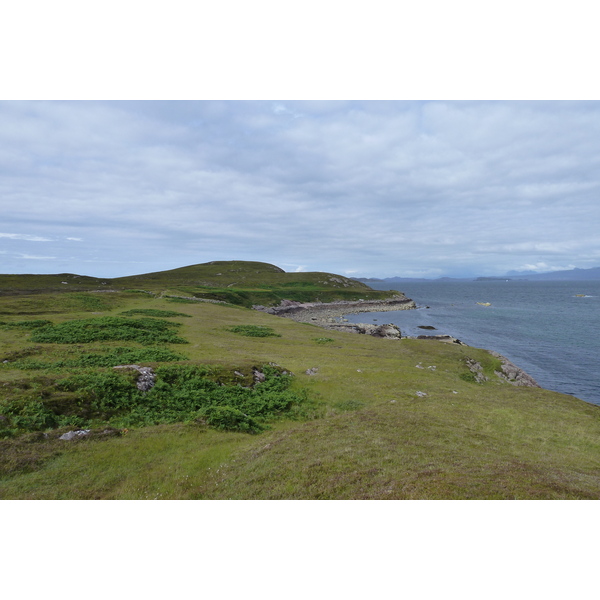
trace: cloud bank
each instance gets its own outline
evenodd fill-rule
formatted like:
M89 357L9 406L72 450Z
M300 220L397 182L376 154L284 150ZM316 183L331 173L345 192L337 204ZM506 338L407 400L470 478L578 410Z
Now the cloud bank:
M289 271L320 270L362 276L439 276L500 275L509 271L591 267L600 265L600 241L595 230L600 219L600 102L311 102L307 101L153 102L6 102L0 102L0 207L4 234L0 233L0 272L69 272L112 277L171 268L214 260L258 260L276 264Z

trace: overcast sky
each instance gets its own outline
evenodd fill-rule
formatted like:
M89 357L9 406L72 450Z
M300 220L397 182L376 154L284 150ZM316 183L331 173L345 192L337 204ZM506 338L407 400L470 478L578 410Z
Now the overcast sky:
M72 273L112 277L162 270L215 260L256 260L275 264L288 271L327 271L356 277L498 275L517 270L543 271L600 266L600 102L551 102L275 101L112 101L0 101L0 273Z

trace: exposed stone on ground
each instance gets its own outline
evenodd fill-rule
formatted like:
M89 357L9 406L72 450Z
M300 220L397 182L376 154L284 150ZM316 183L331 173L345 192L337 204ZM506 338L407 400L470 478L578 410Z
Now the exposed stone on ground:
M122 430L117 429L110 427L103 430L72 430L61 435L58 439L66 441L88 437L108 437L119 436L122 434ZM39 432L38 435L43 435L44 438L49 438L48 434Z
M466 363L469 369L474 376L477 383L482 383L489 380L484 374L482 365L478 362L473 359L467 358Z
M117 369L134 370L139 373L136 384L137 388L141 391L146 392L150 390L155 384L156 376L152 368L148 367L141 367L138 365L119 365L112 368Z
M495 374L502 379L507 381L516 386L533 387L540 387L533 377L531 376L502 355L494 351L488 351L491 355L501 360L502 364L502 372L495 371Z
M264 382L266 378L265 374L256 368L252 368L253 379L255 383L257 383Z
M327 303L316 302L305 303L289 300L282 300L279 306L273 307L267 307L260 305L254 305L253 309L288 318L301 322L307 322L318 321L319 325L323 326L327 319L338 319L347 314L355 314L363 312L381 312L411 309L416 309L416 303L402 294L398 294L386 300L339 301Z
M70 431L60 436L59 439L62 440L69 441L76 438L79 438L87 436L90 434L91 430L76 430L74 431Z
M314 367L305 371L305 374L311 376L316 375L319 369L317 368L319 367Z
M458 339L453 337L449 335L420 335L415 339L420 339L435 340L450 343L455 343L461 345L466 345Z
M366 334L381 338L392 339L401 339L401 332L398 326L393 324L377 325L363 323L347 324L332 323L327 325L324 327L330 330L343 331L351 333Z

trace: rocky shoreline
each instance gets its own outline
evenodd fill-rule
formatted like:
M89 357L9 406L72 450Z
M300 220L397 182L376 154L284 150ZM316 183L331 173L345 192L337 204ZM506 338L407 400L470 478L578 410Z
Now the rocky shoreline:
M400 339L400 329L394 325L384 325L378 326L360 323L356 324L345 324L341 322L341 318L348 314L357 314L365 312L382 312L417 309L415 302L402 294L398 294L386 300L374 300L342 301L327 303L316 302L310 303L303 303L284 299L278 307L266 307L259 305L252 306L254 309L271 314L291 319L300 322L313 324L326 329L342 330L357 333L365 333L382 337Z
M302 303L284 299L278 307L267 307L260 305L254 305L253 309L294 320L298 322L309 323L330 330L343 331L360 334L366 334L382 338L399 340L402 336L399 327L393 324L378 325L362 323L343 323L342 318L348 314L357 314L365 312L381 312L417 309L414 301L401 294L386 300L375 300L343 301L328 303ZM501 360L501 371L495 371L498 377L516 386L533 387L540 387L538 383L528 374L505 357L494 351L487 351L493 356ZM448 335L419 335L416 339L428 339L448 343L466 345L461 341ZM479 363L468 364L478 383L487 380Z

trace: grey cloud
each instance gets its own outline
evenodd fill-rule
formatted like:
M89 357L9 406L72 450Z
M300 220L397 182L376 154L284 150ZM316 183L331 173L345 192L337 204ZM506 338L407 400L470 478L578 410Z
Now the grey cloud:
M10 147L14 152L0 152L0 206L6 231L27 231L30 239L2 236L6 243L52 241L51 252L76 269L79 262L105 269L101 275L126 274L134 265L159 264L168 268L216 259L247 258L306 268L382 276L421 273L441 274L463 272L496 274L528 264L593 266L600 256L600 244L595 231L599 215L600 103L522 102L306 102L272 101L260 102L0 102L0 148ZM78 240L76 257L67 242ZM21 245L14 252L29 253Z

